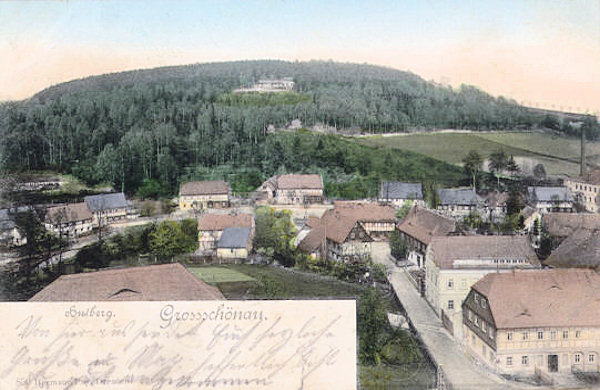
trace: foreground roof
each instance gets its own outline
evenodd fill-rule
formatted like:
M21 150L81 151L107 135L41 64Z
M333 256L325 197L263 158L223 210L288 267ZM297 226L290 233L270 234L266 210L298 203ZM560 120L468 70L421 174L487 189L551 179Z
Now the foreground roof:
M130 207L124 195L121 191L120 193L111 193L95 195L87 196L84 199L85 203L87 204L88 208L92 213L94 212L112 209L118 209Z
M542 327L595 327L600 326L600 275L591 270L577 269L557 269L551 270L518 270L514 272L498 273L490 273L472 286L474 290L487 297L490 309L498 329Z
M473 189L460 189L449 188L445 189L439 189L437 190L441 205L473 205L475 206L480 204L482 200L476 193Z
M224 229L224 230L217 244L217 248L246 248L247 246L251 231L251 229L247 227L232 227Z
M63 275L32 297L29 301L148 301L171 300L220 300L225 298L219 289L200 280L179 263L167 264L105 270L94 272L69 275Z
M416 206L413 206L397 229L425 244L429 244L434 236L445 236L456 231L456 222L452 219L440 215L427 209Z
M591 230L600 228L600 214L584 213L550 213L543 215L542 219L544 227L551 236L566 237L578 229L586 229Z
M287 174L285 175L281 175L277 177L277 189L323 189L323 183L320 175L314 174Z
M535 252L530 244L529 239L525 236L448 236L446 237L434 237L431 241L430 247L433 254L433 259L436 265L441 269L467 268L468 266L464 264L459 265L458 260L522 260L526 262L525 266L527 267L540 265L539 261ZM518 263L503 263L502 264L513 266L518 266Z
M565 239L561 243L550 255L544 262L544 264L559 268L575 267L586 268L600 269L600 228L591 230L589 229L579 228L572 233Z
M394 182L386 182L388 181L382 183L380 190L379 197L381 199L423 199L422 188L422 183Z
M46 215L46 219L51 223L62 223L82 221L92 219L92 214L89 209L85 201L80 203L75 203L62 206L52 207L47 210Z
M541 187L529 186L528 189L528 195L530 200L535 200L543 202L572 201L571 193L567 187Z
M224 214L203 214L198 221L198 231L220 231L232 227L252 227L253 217L251 214L240 214L236 215Z
M193 181L182 184L180 188L180 196L200 195L229 194L229 185L224 181Z

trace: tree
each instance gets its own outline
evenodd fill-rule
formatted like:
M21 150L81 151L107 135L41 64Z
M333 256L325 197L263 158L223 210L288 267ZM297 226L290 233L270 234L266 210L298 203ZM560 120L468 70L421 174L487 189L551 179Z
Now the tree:
M371 287L360 296L358 308L358 314L359 350L359 358L361 363L367 365L378 364L380 361L380 353L383 346L383 341L381 336L385 328L387 322L385 306L379 292L375 287Z
M40 220L40 219L34 208L29 208L24 211L17 211L13 217L17 228L26 243L20 249L20 255L22 259L19 267L22 275L29 280L36 259L39 259L44 251L48 237L46 237L46 231Z
M391 255L397 260L401 259L405 259L408 251L408 247L406 242L401 236L399 231L395 230L392 234L390 238L390 247Z
M488 166L489 170L497 177L497 186L499 191L500 174L507 166L508 160L505 152L501 149L491 154L489 159Z
M404 220L404 219L409 212L413 206L414 202L412 200L408 200L397 210L396 214L396 218L400 221Z
M483 160L481 156L478 152L474 150L470 150L466 156L462 160L464 167L468 175L471 177L473 189L476 190L476 182L478 173L480 172L482 168Z
M546 177L546 172L545 168L543 164L539 163L533 168L533 174L536 179L540 180L544 180Z
M520 168L516 162L513 155L511 154L508 160L507 164L506 169L511 175L511 177L513 177L520 172Z
M261 253L272 260L276 261L285 266L294 266L297 254L295 249L292 244L295 234L295 229L291 217L291 213L287 210L278 211L269 207L258 207L255 212L256 234L254 238L254 245L257 249Z
M514 188L509 191L509 194L506 203L507 211L507 215L513 216L519 214L525 206L521 195L519 191L515 188Z
M151 253L162 260L169 259L172 261L175 256L186 252L189 248L187 239L180 223L176 221L171 221L167 220L160 223L153 232L150 233L149 238L149 244Z

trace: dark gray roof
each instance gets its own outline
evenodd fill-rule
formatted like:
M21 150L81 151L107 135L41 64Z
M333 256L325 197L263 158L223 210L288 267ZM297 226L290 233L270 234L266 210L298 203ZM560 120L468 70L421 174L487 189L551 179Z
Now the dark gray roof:
M381 186L379 197L381 199L423 199L422 188L421 183L395 182L383 182Z
M232 227L224 229L224 230L217 244L217 248L245 248L247 244L250 234L252 228L236 227Z
M122 192L120 193L114 193L94 195L85 197L84 200L91 212L95 212L103 210L113 209L128 208L129 205L125 198L125 196Z
M549 202L556 201L572 201L572 198L570 192L567 187L528 187L528 195L530 200L533 201Z
M6 231L14 229L16 226L14 219L14 214L24 212L29 210L30 208L26 206L20 206L22 207L7 209L0 209L0 231Z
M482 198L477 195L473 189L455 189L452 188L448 189L439 189L437 190L441 205L472 205L476 206L482 204Z

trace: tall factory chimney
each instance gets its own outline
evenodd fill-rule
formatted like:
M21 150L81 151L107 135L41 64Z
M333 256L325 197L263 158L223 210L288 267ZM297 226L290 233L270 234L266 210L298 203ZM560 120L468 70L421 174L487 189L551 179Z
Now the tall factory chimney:
M582 126L581 131L581 151L580 155L581 159L580 172L580 176L585 176L587 171L586 166L585 142L585 130Z

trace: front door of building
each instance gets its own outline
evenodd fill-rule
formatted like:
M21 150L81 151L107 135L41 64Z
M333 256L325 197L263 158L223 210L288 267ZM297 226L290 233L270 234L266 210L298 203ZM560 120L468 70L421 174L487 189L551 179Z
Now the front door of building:
M548 371L551 372L557 372L558 370L558 355L548 355Z

